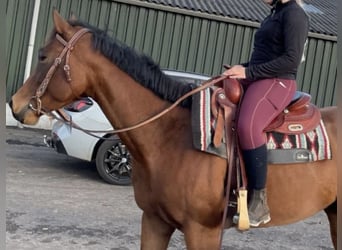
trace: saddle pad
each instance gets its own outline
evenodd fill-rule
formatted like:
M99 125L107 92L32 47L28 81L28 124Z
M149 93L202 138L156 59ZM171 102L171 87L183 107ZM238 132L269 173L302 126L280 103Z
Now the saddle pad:
M328 136L322 119L319 124L314 130L309 132L295 135L284 134L276 132L267 133L267 147L269 150L278 149L308 149L311 153L314 161L327 159L331 159L331 155L330 144Z
M214 122L211 115L211 106L210 104L212 92L212 88L207 88L193 95L192 98L191 112L192 122L193 144L196 149L202 151L217 155L221 157L226 158L226 152L225 145L223 142L220 147L216 148L212 143L213 133L215 126Z
M210 87L192 96L192 106L191 110L192 114L192 121L193 143L195 149L216 155L223 158L226 158L226 152L225 145L223 142L219 148L214 147L212 141L215 124L213 118L212 120L210 105L211 91ZM321 120L318 126L313 130L304 134L291 135L275 132L271 132L267 133L267 147L269 150L286 149L306 149L312 153L312 160L314 161L327 159L331 159L330 143L323 121Z

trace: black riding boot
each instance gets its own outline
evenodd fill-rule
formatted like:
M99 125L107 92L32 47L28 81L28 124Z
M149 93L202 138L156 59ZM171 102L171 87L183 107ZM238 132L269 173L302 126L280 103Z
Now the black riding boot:
M243 150L242 152L246 169L247 176L248 182L248 188L251 194L248 206L248 211L250 223L250 226L255 227L259 226L262 223L266 223L271 220L269 210L267 203L266 187L267 167L267 149L265 144L255 149L247 150Z

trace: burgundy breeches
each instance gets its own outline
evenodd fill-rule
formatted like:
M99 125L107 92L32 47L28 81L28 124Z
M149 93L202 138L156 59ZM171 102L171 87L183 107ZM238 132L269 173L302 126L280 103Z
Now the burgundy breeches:
M245 150L250 149L254 149L266 143L266 135L263 131L277 115L281 113L286 106L291 102L296 90L296 80L280 79L275 78L273 79L263 79L250 83L244 84L245 90L240 109L240 112L237 125L237 130L241 148Z

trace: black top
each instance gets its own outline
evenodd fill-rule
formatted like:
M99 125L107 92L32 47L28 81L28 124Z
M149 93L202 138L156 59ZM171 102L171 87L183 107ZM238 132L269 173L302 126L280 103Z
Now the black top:
M275 78L296 79L297 69L301 61L302 55L303 55L304 45L308 35L309 27L308 17L302 8L297 4L295 0L291 0L288 2L283 4L279 1L271 11L271 14L265 18L255 35L253 52L249 63L244 64L246 67L246 78L249 80L255 80L265 78Z

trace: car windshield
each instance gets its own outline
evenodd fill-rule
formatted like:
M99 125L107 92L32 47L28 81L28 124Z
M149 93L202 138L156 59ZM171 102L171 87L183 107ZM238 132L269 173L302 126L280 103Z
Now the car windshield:
M209 77L205 75L201 75L196 73L192 73L180 71L166 70L164 70L165 73L177 81L186 83L199 85L200 84L208 79L209 79Z
M199 84L205 80L196 79L192 78L181 77L177 76L173 76L171 77L181 82L183 82L191 84L197 84L195 85Z

